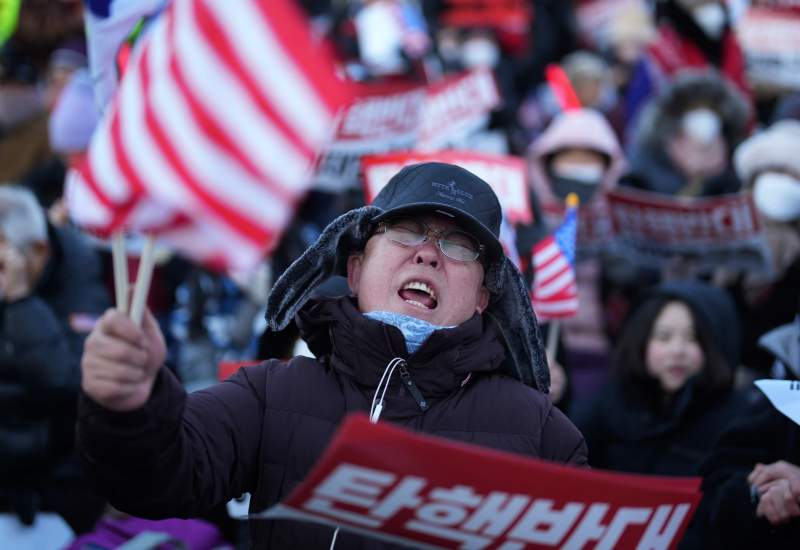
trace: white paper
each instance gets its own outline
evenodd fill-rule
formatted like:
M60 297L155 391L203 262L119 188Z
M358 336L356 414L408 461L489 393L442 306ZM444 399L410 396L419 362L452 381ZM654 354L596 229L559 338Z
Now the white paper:
M794 422L800 426L800 382L796 381L778 380L763 379L755 381L755 385L765 394L775 408Z

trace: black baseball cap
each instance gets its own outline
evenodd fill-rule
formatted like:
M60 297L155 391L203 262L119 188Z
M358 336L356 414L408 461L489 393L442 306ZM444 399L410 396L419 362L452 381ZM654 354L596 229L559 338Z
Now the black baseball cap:
M399 171L378 194L372 204L385 211L372 220L376 223L402 215L437 212L453 217L464 229L474 235L486 249L486 264L502 257L503 250L499 240L502 212L498 198L488 183L460 166L437 162L428 162L408 166Z

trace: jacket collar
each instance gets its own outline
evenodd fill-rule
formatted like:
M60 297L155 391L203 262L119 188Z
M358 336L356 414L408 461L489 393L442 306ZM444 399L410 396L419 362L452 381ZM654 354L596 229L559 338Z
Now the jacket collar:
M409 375L424 397L432 401L450 394L466 383L471 375L497 370L504 358L503 347L490 324L477 314L457 327L435 331L414 354L408 354L402 332L395 327L364 317L357 308L353 297L311 302L298 313L297 321L302 335L315 355L328 360L333 369L351 378L371 397L389 363L395 358L403 358ZM385 415L394 417L418 413L420 409L410 394L402 388L400 372L394 372L386 396Z

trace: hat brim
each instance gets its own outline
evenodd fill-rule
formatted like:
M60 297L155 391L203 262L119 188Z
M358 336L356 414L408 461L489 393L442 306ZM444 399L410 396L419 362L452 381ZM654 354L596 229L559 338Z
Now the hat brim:
M481 259L486 266L504 256L504 252L501 243L489 229L474 217L464 211L445 204L434 202L418 202L405 204L385 211L373 219L374 224L402 215L432 213L438 212L447 216L451 216L462 228L475 236L485 249L485 257Z

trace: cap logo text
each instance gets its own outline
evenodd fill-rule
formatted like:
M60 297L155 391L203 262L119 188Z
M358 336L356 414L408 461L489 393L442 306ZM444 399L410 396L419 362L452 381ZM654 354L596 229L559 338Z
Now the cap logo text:
M463 204L467 199L474 200L474 195L457 187L455 182L451 180L447 183L431 182L432 187L436 190L437 195L449 201L461 203Z

